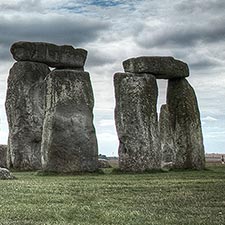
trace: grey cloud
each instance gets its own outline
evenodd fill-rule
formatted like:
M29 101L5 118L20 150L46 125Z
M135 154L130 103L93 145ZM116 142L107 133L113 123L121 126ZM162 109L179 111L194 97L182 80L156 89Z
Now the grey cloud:
M45 15L34 16L31 18L29 18L29 14L27 17L12 17L9 19L2 17L0 27L1 36L0 43L3 49L1 56L3 58L8 58L7 54L3 53L7 51L4 49L9 47L13 42L21 40L28 41L36 41L53 42L59 44L71 44L77 47L81 47L95 41L99 37L103 31L108 29L110 26L110 24L96 19L91 19L81 16L75 16Z
M170 47L174 47L178 46L182 47L193 46L200 43L214 43L219 41L224 42L225 40L225 31L224 26L225 20L219 19L221 20L212 20L207 23L203 24L193 24L191 23L188 25L185 24L181 25L172 24L168 26L166 25L159 27L160 28L152 33L147 26L137 37L137 43L142 47L147 48L164 46Z
M102 51L97 49L88 49L88 53L87 64L85 64L89 67L94 67L103 66L107 64L111 64L116 62L117 58L115 55L114 57L107 52Z
M225 21L224 15L225 1L221 0L195 0L191 1L187 0L181 1L176 1L165 11L158 12L160 17L159 23L155 23L155 17L153 16L149 17L143 24L142 30L134 35L136 43L143 48L162 47L174 48L179 47L192 47L201 44L211 44L216 43L217 45L225 42L225 31L224 27Z
M205 69L203 70L208 69L209 69L214 67L221 66L221 64L213 59L206 58L205 59L203 55L202 57L198 59L198 60L194 62L190 62L189 65L191 69L196 70Z
M15 12L22 11L26 11L31 12L29 11L42 12L43 10L42 1L38 0L29 0L31 1L24 0L21 0L13 2L6 3L8 2L0 3L0 11L17 11Z
M1 46L0 44L0 58L1 62L4 62L9 60L11 56L10 53L9 49L7 45Z
M220 52L223 47L224 46L218 46L220 47L213 45L211 46L199 45L200 46L191 47L193 46L188 46L181 48L177 47L177 48L171 50L171 55L172 55L176 58L186 62L188 65L190 69L191 73L193 72L197 74L201 72L205 73L205 71L214 71L215 73L215 70L220 71L224 70L224 66L223 56L221 56ZM207 74L206 76L208 76L208 72ZM208 50L207 46L208 48L210 46Z
M223 0L200 0L196 1L184 0L185 1L181 1L177 4L176 4L174 8L180 13L194 13L192 14L199 13L203 13L216 12L220 11L224 12L225 5L225 1Z

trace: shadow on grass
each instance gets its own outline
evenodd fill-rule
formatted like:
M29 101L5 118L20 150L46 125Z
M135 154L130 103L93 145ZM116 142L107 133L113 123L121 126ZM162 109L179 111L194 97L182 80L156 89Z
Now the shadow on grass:
M97 171L89 172L62 172L46 171L42 170L36 171L23 171L13 170L10 172L32 172L33 175L38 176L89 176L108 175L120 175L125 174L123 175L130 174L128 175L137 174L153 174L172 173L197 173L201 172L202 173L206 172L217 173L224 173L225 166L224 168L220 167L206 167L206 168L202 170L190 169L166 168L162 168L157 170L147 170L135 172L136 171L126 171L122 170L119 168L106 168L108 169L102 168L95 170Z
M109 174L116 175L126 175L126 174L130 175L135 174L133 175L142 174L157 174L174 172L177 173L183 173L204 172L210 171L211 172L215 172L215 171L208 168L204 169L205 170L187 169L171 169L165 168L149 170L139 171L125 171L118 168L114 168L112 169L99 169L95 171L91 172L71 172L65 173L61 172L45 171L36 171L35 174L37 176L82 176L87 175L85 176L107 175L111 175Z
M211 171L209 168L199 169L184 168L171 168L170 171L173 172L188 172L186 173L191 172L198 172Z
M97 169L99 170L96 170L92 172L60 172L50 171L46 171L42 170L36 171L35 175L38 176L75 176L90 175L88 176L93 175L103 175L105 174L103 170L101 169Z
M116 168L112 169L111 175L112 174L152 174L161 173L165 173L169 172L169 169L154 169L150 170L138 171L126 171L122 170L119 168Z

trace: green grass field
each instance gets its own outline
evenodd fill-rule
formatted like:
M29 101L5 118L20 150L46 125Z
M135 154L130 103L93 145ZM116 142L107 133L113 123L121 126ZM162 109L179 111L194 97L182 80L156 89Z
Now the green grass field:
M22 172L13 174L19 179L10 181L4 180L0 181L0 224L5 225L9 224L24 225L70 224L79 225L151 225L193 225L197 224L208 225L221 225L225 224L225 166L219 165L210 166L204 171L177 171L142 174L112 174L107 169L105 174L76 176L38 176L34 173L28 173Z

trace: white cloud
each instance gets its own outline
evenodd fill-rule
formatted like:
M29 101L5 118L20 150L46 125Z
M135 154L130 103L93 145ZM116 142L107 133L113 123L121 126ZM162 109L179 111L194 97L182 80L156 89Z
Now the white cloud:
M100 133L98 136L99 140L98 138L99 142L111 142L119 140L118 139L116 135L115 134L107 133Z
M219 120L215 118L210 116L208 116L203 118L202 117L202 121L213 122L211 121L216 121Z
M109 156L114 156L118 155L118 139L116 134L114 134L107 132L103 132L105 133L100 133L97 135L98 139L99 153L101 153L105 154Z
M99 126L102 127L115 126L115 121L114 120L110 120L104 119L99 121Z
M6 131L1 131L0 129L0 144L7 144L8 134L8 132Z
M225 131L220 131L216 132L208 132L205 136L205 138L215 139L219 139L223 138L224 140L225 132Z

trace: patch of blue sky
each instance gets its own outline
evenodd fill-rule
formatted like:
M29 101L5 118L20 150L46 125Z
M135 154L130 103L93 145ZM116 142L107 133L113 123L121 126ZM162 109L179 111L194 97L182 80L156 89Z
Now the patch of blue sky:
M86 6L84 2L77 0L79 1L74 1L68 0L70 1L64 1L63 3L59 3L57 6L57 4L53 7L51 7L51 10L57 11L61 11L73 13L77 13L78 14L87 12Z
M76 13L81 14L89 11L87 10L83 7L77 6L62 6L58 9L65 11Z
M119 6L122 9L124 9L128 11L134 11L136 7L135 6L142 1L138 0L139 1L134 0L129 0L131 1L123 0L114 0L116 1L110 0L90 0L88 4L89 5L96 6L104 8L104 7L107 8L111 8Z
M118 6L119 7L122 9L129 11L134 11L135 9L135 5L137 5L137 1L135 0L125 1L127 0L90 0L84 1L79 0L75 1L70 1L64 2L64 3L54 7L52 10L61 11L65 11L70 13L74 13L81 14L90 13L91 8L89 7L93 7L93 6L101 8L113 8Z
M122 4L122 2L120 1L104 0L92 0L87 4L92 5L103 7L114 7Z
M88 12L88 11L84 5L80 4L70 3L72 2L67 2L67 4L59 5L52 7L51 6L51 10L56 11L62 11L72 13L82 14L83 13Z

